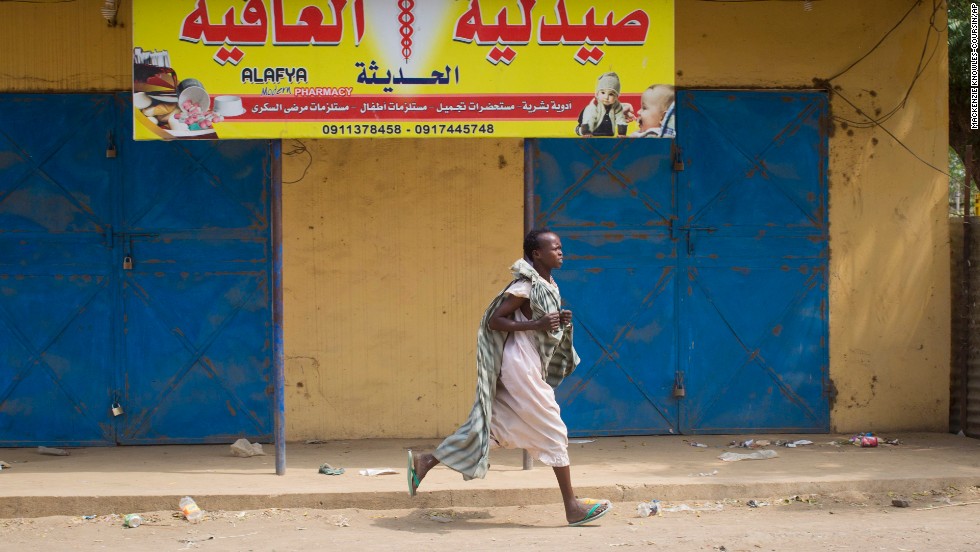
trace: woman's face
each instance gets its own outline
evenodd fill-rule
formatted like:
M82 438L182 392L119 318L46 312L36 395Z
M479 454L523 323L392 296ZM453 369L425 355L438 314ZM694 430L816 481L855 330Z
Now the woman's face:
M534 253L537 260L550 269L560 268L563 263L563 254L561 241L557 234L551 233L539 235L538 240L539 247Z
M665 111L663 107L656 101L655 93L648 90L643 93L641 97L641 106L637 113L637 118L639 122L639 129L643 131L661 126Z

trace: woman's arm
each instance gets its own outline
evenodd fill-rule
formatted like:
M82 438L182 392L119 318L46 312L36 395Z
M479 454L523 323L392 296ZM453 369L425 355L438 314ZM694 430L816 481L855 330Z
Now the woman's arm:
M537 320L519 322L514 319L512 315L519 308L529 305L529 299L513 295L509 295L498 307L491 316L488 325L491 330L509 332L533 330L550 331L557 330L560 324L559 313L549 313Z

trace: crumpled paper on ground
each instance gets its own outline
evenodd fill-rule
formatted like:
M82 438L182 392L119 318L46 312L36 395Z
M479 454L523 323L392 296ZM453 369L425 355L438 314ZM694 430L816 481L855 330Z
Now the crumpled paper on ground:
M368 469L363 469L359 471L359 474L363 476L373 476L391 474L395 474L399 473L395 470L390 468L370 468Z
M260 443L251 443L246 439L243 438L238 440L230 446L232 455L239 457L248 457L260 455L265 455L265 454Z
M776 458L779 454L773 450L761 450L756 452L748 454L744 454L731 452L725 452L718 457L720 460L730 462L744 460L758 460Z

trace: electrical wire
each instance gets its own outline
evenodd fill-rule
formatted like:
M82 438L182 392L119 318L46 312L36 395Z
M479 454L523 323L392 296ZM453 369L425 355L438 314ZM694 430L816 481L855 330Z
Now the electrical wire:
M907 19L914 9L922 3L922 0L916 0L902 18L890 29L880 39L871 49L862 56L856 60L847 67L836 74L826 79L826 80L831 81L847 72L874 52L887 38L894 31Z
M840 86L828 87L830 92L839 97L851 106L865 120L857 121L838 116L833 117L835 121L845 123L856 128L869 128L878 127L915 158L927 166L948 177L948 172L933 165L917 154L889 130L883 124L906 107L915 85L933 59L941 43L939 39L946 28L936 27L937 15L944 3L940 0L933 0L933 8L919 60L913 76L900 101L886 113L872 116L860 108L843 94ZM910 8L896 24L892 26L871 49L843 70L824 81L828 83L848 72L877 49L909 16L915 8L922 4L922 0L916 0ZM936 32L937 40L928 56L929 46L934 31Z
M873 117L860 108L843 94L839 86L828 86L829 91L839 97L854 108L859 115L866 119L862 121L857 121L838 116L833 117L835 121L845 123L856 128L869 128L878 127L919 161L944 175L949 176L947 172L930 163L917 154L882 124L887 121L906 107L915 85L933 59L940 44L938 39L929 53L930 40L934 30L939 37L946 29L937 25L939 9L943 4L941 0L933 0L933 8L926 36L914 74L901 100L892 108L886 112ZM893 32L901 26L919 6L923 4L923 0L915 0L902 17L865 53L843 69L822 81L828 83L847 73L877 50ZM799 0L698 0L703 2L730 3L778 1L801 1Z
M834 118L859 128L868 128L879 125L889 119L905 107L915 85L935 55L941 42L938 38L927 58L926 53L934 29L939 36L944 29L937 29L934 24L937 19L936 15L941 2L935 2L933 12L930 19L930 25L926 35L914 75L901 100L896 106L883 115L878 114L867 121L853 121L839 117ZM827 80L827 82L843 74L843 72ZM850 66L848 70L853 67L856 63Z
M284 151L282 155L289 156L306 155L308 159L301 175L298 179L290 181L283 181L283 184L290 184L302 181L306 176L313 163L313 157L305 143L297 139L291 140L293 148L288 151Z
M924 164L948 177L949 175L947 172L933 165L918 155L912 150L890 131L882 125L878 125L878 127L887 134L914 157ZM864 111L838 91L835 90L834 93L850 105L861 115L870 118Z

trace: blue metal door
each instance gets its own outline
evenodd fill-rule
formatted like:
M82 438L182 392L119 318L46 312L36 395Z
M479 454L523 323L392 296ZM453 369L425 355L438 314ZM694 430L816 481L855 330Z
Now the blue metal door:
M676 363L675 289L677 278L677 247L669 231L677 208L671 166L671 140L548 139L528 141L535 194L535 226L547 226L562 235L566 262L556 277L567 307L573 311L576 328L576 347L584 363L556 390L564 418L572 434L651 434L672 432L676 426L679 407L670 394Z
M118 255L130 257L132 269L121 269L122 349L120 354L125 373L123 393L128 412L118 440L123 443L227 442L239 437L268 440L272 434L272 345L269 168L269 142L218 142L196 141L170 142L126 142L120 151L130 168L123 182ZM131 128L131 113L123 126Z
M684 281L679 300L681 368L685 376L687 396L682 402L680 428L683 433L820 432L829 431L827 321L827 277L828 243L826 170L827 95L816 92L689 91L678 94L678 138L686 169L677 173L679 205L677 235L683 253L679 271Z
M0 102L0 445L30 446L43 444L94 445L113 443L115 433L109 410L115 379L112 367L114 334L111 252L106 240L113 216L112 199L115 167L105 155L104 145L116 115L112 96L26 96L5 97ZM57 116L57 123L46 122Z
M265 142L131 142L132 110L129 96L6 96L0 100L0 191L0 220L17 222L0 228L0 370L16 374L0 399L0 444L6 446L223 442L233 438L270 439L272 432L272 358L269 144ZM47 144L29 132L12 134L26 120L44 120L53 113L77 113L82 124L66 126L66 133ZM109 406L117 400L125 414L113 418ZM115 158L105 154L109 142L115 147Z
M529 140L536 226L550 226L562 235L567 261L557 278L577 322L576 345L584 362L557 392L571 434L737 433L758 431L799 432L828 431L826 277L827 264L825 95L818 93L684 91L678 94L677 140Z

